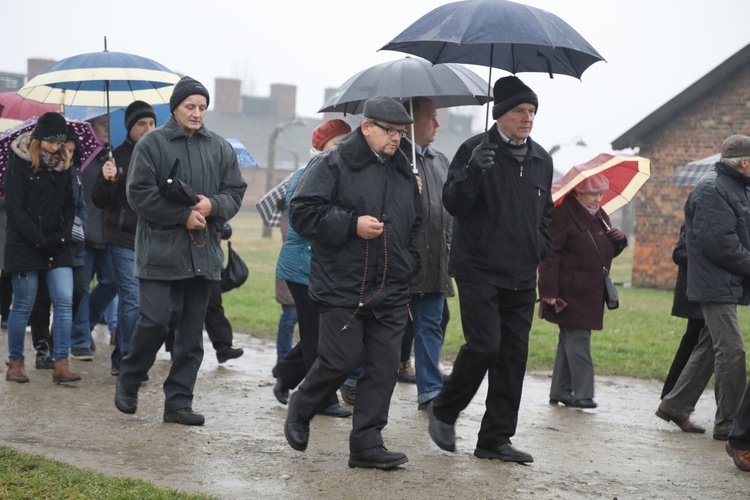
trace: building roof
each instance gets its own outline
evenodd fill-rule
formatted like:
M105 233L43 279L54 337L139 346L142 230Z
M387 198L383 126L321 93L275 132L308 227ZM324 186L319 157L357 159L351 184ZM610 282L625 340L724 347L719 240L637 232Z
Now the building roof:
M685 108L690 106L698 99L716 90L729 77L750 64L750 43L707 74L642 120L611 143L613 150L619 150L644 146L644 138L650 136L651 132L673 119L675 115L680 114Z

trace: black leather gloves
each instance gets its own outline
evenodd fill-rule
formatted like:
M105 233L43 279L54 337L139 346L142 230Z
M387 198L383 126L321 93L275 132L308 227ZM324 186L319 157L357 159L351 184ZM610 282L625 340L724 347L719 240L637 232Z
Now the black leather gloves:
M490 168L494 163L494 159L498 145L494 143L486 142L482 142L473 150L467 167L474 173L480 175Z

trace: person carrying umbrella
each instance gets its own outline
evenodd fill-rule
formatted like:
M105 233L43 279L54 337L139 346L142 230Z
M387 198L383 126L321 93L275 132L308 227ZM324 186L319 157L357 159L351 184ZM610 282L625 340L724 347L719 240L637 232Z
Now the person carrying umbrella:
M192 410L193 391L203 356L203 325L213 281L219 281L224 258L220 244L220 228L238 212L247 186L242 177L234 150L225 139L207 129L203 122L209 102L209 92L200 82L185 75L175 86L170 101L171 115L165 124L146 134L135 145L126 182L127 201L139 217L135 238L135 260L134 274L139 280L139 317L130 342L129 353L121 360L114 401L118 411L129 414L136 413L138 390L167 335L173 315L177 326L172 367L164 384L165 401L163 422L202 426L206 418Z
M117 305L117 332L115 336L115 347L111 355L111 374L117 376L121 359L128 353L130 340L138 318L139 300L138 280L133 276L135 236L138 217L127 201L125 183L131 158L136 144L142 136L156 127L156 113L152 106L142 101L134 101L125 109L124 118L127 135L123 143L115 148L96 176L91 195L93 203L102 212L103 236L106 245L105 250L113 270L118 298Z
M689 420L713 373L715 387L716 411L712 438L719 441L726 441L731 431L746 384L746 361L744 341L737 317L737 305L750 305L750 214L748 210L747 189L750 184L750 136L732 135L723 142L720 160L715 163L714 170L701 177L689 195L684 208L688 262L687 285L688 300L699 304L705 323L697 343L673 388L662 400L656 411L656 416L668 422L674 422L683 432L705 433L705 429ZM743 426L747 429L747 415L743 415Z
M423 184L420 195L422 215L419 240L422 265L419 273L410 282L411 301L409 306L412 320L418 409L426 410L429 403L440 392L443 382L439 364L444 335L443 321L446 304L445 297L453 295L452 281L447 271L453 219L442 204L443 189L450 163L446 156L433 146L439 126L437 112L432 100L422 97L417 97L404 104L414 119L413 132L401 141L401 149L411 161L413 145L416 158L413 163Z
M407 159L398 147L412 119L400 103L389 97L379 96L366 100L360 127L340 141L336 147L316 157L307 167L290 202L290 224L300 236L313 238L309 286L310 297L320 308L318 356L299 388L291 395L284 430L286 439L292 448L303 452L308 446L310 421L356 366L364 362L364 372L358 381L349 446L349 467L392 469L409 461L404 453L386 450L381 432L386 425L399 362L401 340L407 320L408 282L419 270L418 231L421 222L418 186Z
M627 247L627 239L621 230L611 227L610 218L601 207L602 196L609 187L608 178L600 173L585 179L576 186L552 212L550 227L552 247L539 266L540 317L558 325L560 330L550 392L550 404L559 404L580 408L595 408L594 393L594 368L590 351L591 331L603 329L604 289L602 285L602 266L609 271L612 260Z
M533 462L532 455L511 446L510 438L515 434L527 359L529 335L536 299L536 270L539 262L549 251L551 244L548 228L553 204L551 197L553 163L549 154L530 138L538 105L537 95L516 76L508 76L495 81L493 115L496 122L488 132L470 138L461 145L452 160L443 192L443 203L454 219L449 268L458 288L465 343L459 352L451 375L428 409L430 436L439 447L448 451L455 451L455 423L459 415L471 401L487 373L489 382L485 412L474 453L475 457L515 462Z
M6 380L16 382L29 382L24 365L24 342L26 326L37 295L38 280L45 279L54 308L53 325L54 344L52 356L54 361L53 382L58 384L81 380L81 376L69 369L68 362L72 317L73 282L71 238L75 216L76 202L73 191L68 151L63 147L67 137L67 124L63 116L54 112L47 112L39 118L32 132L22 134L13 141L5 176L5 189L8 223L6 240L4 269L12 274L14 300L8 323L9 369L6 374Z

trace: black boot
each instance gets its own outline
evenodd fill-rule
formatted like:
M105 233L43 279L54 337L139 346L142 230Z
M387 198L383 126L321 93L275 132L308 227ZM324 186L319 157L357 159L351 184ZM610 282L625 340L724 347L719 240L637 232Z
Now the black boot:
M37 352L35 365L36 369L54 369L54 363L50 354L50 346L47 338L39 338L43 336L38 333L34 335L34 328L32 328L32 336L34 340L34 347Z

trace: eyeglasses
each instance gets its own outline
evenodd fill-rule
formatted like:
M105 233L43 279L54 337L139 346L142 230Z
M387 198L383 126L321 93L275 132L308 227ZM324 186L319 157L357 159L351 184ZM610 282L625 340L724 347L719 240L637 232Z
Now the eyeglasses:
M369 121L374 125L382 129L387 135L392 137L398 135L402 138L406 137L409 131L405 129L400 129L388 127L374 121Z

